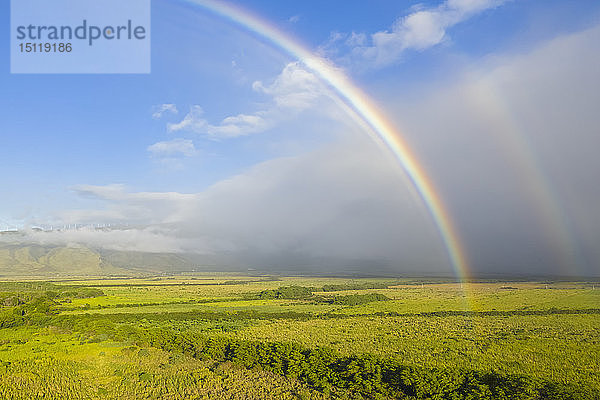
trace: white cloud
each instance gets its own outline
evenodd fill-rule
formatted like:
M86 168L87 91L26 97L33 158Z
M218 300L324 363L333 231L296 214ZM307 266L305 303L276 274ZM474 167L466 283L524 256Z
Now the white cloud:
M203 116L204 112L201 106L195 105L190 108L190 112L185 116L183 120L177 123L170 123L166 125L169 132L176 132L180 131L197 133L219 138L236 137L264 131L272 126L272 122L268 116L268 111L259 111L252 114L240 114L224 118L219 125L211 125Z
M319 79L312 73L303 68L299 62L295 62L287 64L280 75L274 80L272 84L265 86L263 82L257 81L253 83L253 89L271 96L276 106L283 109L293 109L302 110L313 106L318 98L328 94Z
M136 228L106 229L95 229L92 227L86 227L75 230L66 230L60 231L56 230L49 232L37 232L33 231L27 232L21 240L30 241L44 245L78 246L83 245L95 248L102 248L111 250L132 251L136 251L154 253L177 253L183 251L180 240L164 231L154 227Z
M155 119L159 119L166 113L177 114L178 112L177 108L176 108L175 104L163 104L153 107L153 111L152 118Z
M202 116L204 112L202 108L197 105L193 105L187 115L178 123L167 123L167 130L170 132L184 131L188 131L200 133L204 131L208 124Z
M203 109L198 105L192 106L189 113L180 122L167 124L167 128L169 132L186 131L206 135L217 138L237 137L267 131L283 121L292 118L304 110L311 109L321 113L326 112L330 109L324 105L331 94L315 75L303 68L299 62L294 62L286 65L282 71L271 84L266 84L260 81L253 82L252 90L267 95L270 99L265 108L251 113L242 113L226 117L218 124L210 124L204 117Z
M189 157L195 155L197 152L195 147L192 141L187 139L178 138L168 141L163 141L155 143L147 147L147 150L153 155L159 157L165 157L184 156Z
M300 19L301 18L300 15L296 15L292 16L287 20L291 23L297 23Z
M334 57L338 57L342 43L349 48L350 53L342 56L342 62L351 63L366 64L371 67L383 67L398 61L406 50L414 50L421 51L443 42L447 36L448 29L486 10L500 6L508 0L447 0L437 7L416 9L413 13L396 20L391 29L370 34L370 44L367 35L354 33L347 35L337 33L325 44L321 47L321 51Z
M60 219L66 223L72 224L77 223L85 224L94 223L125 223L149 225L154 224L162 224L182 221L182 214L195 205L198 195L173 192L138 192L134 193L128 192L124 185L115 184L101 186L97 185L79 185L71 188L73 192L82 197L101 201L106 207L91 210L81 209L64 211L60 215Z
M346 40L345 44L350 47L358 47L367 45L368 39L367 35L363 33L359 33L353 32L346 39Z
M227 117L222 121L220 125L210 125L206 127L206 131L209 135L219 137L234 137L241 136L264 131L272 126L273 122L268 119L268 113L264 111L260 111L253 114L241 114L234 116Z

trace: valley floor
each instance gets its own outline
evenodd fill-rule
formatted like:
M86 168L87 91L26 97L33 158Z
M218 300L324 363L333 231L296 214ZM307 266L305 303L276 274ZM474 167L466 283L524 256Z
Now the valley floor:
M500 282L458 283L441 280L222 276L199 275L145 279L113 279L54 282L0 282L0 399L120 398L205 399L223 398L240 399L402 398L471 399L597 399L600 391L600 290L591 282Z

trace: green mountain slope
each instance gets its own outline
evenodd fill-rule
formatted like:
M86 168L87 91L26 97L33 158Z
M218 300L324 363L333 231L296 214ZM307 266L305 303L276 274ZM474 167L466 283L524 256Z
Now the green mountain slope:
M12 244L0 244L0 277L15 277L19 276L28 277L59 277L129 275L130 271L116 267L105 261L97 251L84 247L41 246L37 245L10 243Z
M55 277L98 277L121 276L136 276L161 273L175 273L185 271L198 271L203 260L200 256L187 254L153 253L99 249L95 249L83 246L42 245L22 242L16 239L4 242L0 241L0 278L5 277L38 277L42 278Z

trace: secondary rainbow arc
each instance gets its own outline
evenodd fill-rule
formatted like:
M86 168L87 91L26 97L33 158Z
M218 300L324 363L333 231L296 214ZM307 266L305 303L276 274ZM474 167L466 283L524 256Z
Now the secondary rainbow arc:
M219 1L207 0L184 0L189 3L201 6L237 24L267 40L300 61L310 70L317 75L333 89L341 99L372 131L389 149L402 167L427 208L437 227L448 253L452 265L459 279L464 280L469 276L468 262L452 220L433 184L401 135L385 117L367 94L358 87L340 70L324 59L316 55L311 51L272 25L255 15L236 6Z

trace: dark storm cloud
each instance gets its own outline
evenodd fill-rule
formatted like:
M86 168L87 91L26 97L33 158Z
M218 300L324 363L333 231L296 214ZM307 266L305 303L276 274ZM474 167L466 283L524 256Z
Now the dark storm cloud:
M600 274L600 159L597 155L600 145L598 105L600 101L600 56L600 27L556 39L528 54L499 58L478 69L473 67L459 81L412 104L396 105L400 119L407 128L412 143L428 166L456 219L474 269L479 271L521 273Z

